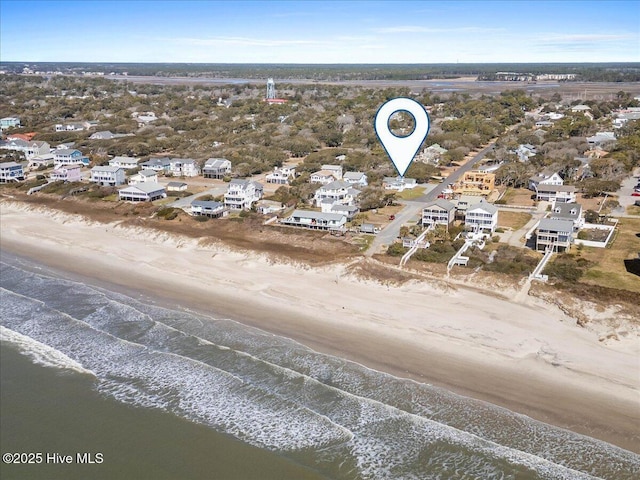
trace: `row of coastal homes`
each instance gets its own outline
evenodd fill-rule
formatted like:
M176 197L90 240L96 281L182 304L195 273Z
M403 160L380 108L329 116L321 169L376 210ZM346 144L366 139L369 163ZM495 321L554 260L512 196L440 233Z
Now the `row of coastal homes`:
M156 172L171 176L192 177L198 176L200 173L200 169L196 160L192 159L171 158L165 157L161 158L153 157L147 161L140 164L142 168L156 171Z
M494 232L497 227L498 217L498 208L494 205L489 203L483 198L475 197L472 205L465 205L464 212L464 219L465 227L469 230L489 234ZM422 210L422 225L426 227L433 225L441 225L448 226L456 219L457 208L455 204L445 199L437 199L437 200L427 203Z

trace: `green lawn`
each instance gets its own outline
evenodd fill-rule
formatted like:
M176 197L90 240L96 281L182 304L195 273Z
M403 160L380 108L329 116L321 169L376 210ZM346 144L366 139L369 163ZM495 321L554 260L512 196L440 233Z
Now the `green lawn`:
M405 190L396 194L397 198L405 200L413 200L422 196L425 190L425 187L416 187L414 188Z
M580 251L580 255L594 263L593 267L588 270L583 278L584 282L608 287L632 291L640 293L640 277L628 272L625 267L624 260L636 258L640 252L640 218L621 218L613 242L609 248L593 248L585 247Z

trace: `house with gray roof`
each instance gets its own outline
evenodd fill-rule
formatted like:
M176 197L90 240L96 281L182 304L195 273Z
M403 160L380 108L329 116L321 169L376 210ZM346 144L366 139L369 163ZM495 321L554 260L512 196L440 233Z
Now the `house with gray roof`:
M450 225L454 220L456 208L454 204L444 199L438 199L424 205L422 212L422 218L421 222L423 226L436 225Z
M221 179L228 175L231 173L232 165L230 161L226 159L222 158L209 158L205 163L203 167L202 171L204 178L208 178Z
M16 182L19 181L24 180L24 175L23 168L22 164L15 162L11 161L9 162L4 162L0 163L0 183Z
M205 201L195 200L191 202L191 215L196 216L206 216L212 218L219 218L227 215L228 211L225 207L221 202L211 201Z
M314 195L314 202L316 207L322 207L323 204L328 204L355 205L357 196L360 194L360 191L352 187L350 183L344 180L337 180L324 185L317 189Z
M563 185L564 181L562 177L556 172L543 172L529 178L528 188L533 191L537 191L538 187L541 185Z
M366 187L368 184L368 179L366 173L360 172L346 172L343 176L343 180L352 185L362 187Z
M139 158L135 158L126 156L116 156L108 162L110 166L119 167L125 169L134 169L138 167Z
M146 161L141 163L140 166L144 169L154 170L159 173L168 171L170 167L170 159L166 157L153 157Z
M487 202L483 198L475 205L467 209L465 216L465 225L467 229L485 233L493 233L497 227L498 213L498 208L494 205Z
M110 166L96 166L91 169L90 177L90 181L98 184L102 186L118 186L125 183L125 172L122 167Z
M158 183L158 175L156 171L148 169L145 169L140 171L136 174L129 177L128 185L136 185L142 183Z
M118 191L119 199L123 201L137 202L144 201L152 201L167 197L165 187L157 183L150 183L143 183L135 185L130 185Z
M200 174L200 170L199 166L196 161L196 160L188 158L187 159L173 158L170 160L168 172L169 173L174 176L188 177L192 177L196 176Z
M584 226L584 219L582 215L582 206L578 203L564 203L556 202L551 211L548 217L552 219L561 220L571 220L574 225L574 231L576 232Z
M310 229L344 231L347 220L346 214L326 213L314 211L302 210L296 210L288 217L281 220L281 223L285 225L303 227Z
M252 207L253 203L261 199L263 194L263 187L260 183L245 179L232 179L227 188L227 191L224 195L224 206L232 210L248 210Z
M536 229L536 250L545 250L549 248L556 252L560 252L568 250L573 240L574 224L571 220L562 219L542 218Z
M539 185L536 192L536 201L543 201L565 203L574 203L576 200L576 190L574 186L560 185Z

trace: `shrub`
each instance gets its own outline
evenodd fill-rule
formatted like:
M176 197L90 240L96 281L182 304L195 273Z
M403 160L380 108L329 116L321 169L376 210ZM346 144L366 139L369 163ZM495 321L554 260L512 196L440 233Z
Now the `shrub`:
M390 244L387 250L387 254L391 256L396 257L404 255L406 253L407 249L403 247L401 243L397 243Z
M178 209L177 209L170 207L164 207L160 209L156 212L157 216L166 220L171 220L175 219L178 215Z

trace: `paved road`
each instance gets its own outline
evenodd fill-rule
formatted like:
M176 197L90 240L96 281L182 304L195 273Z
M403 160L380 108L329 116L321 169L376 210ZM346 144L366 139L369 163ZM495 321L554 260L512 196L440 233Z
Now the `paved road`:
M620 206L612 211L612 215L618 217L625 217L629 215L625 213L627 207L634 204L636 200L640 200L640 197L630 195L633 193L636 184L640 183L640 169L636 169L636 171L622 182L620 190L616 192Z
M367 251L367 257L379 252L381 246L390 244L399 236L400 228L415 217L419 216L424 204L436 199L441 192L451 184L456 182L464 173L472 169L478 162L482 160L487 153L493 149L494 142L491 142L488 146L483 149L474 157L430 191L414 200L402 202L404 207L396 216L395 220L385 227L383 231L378 234Z

